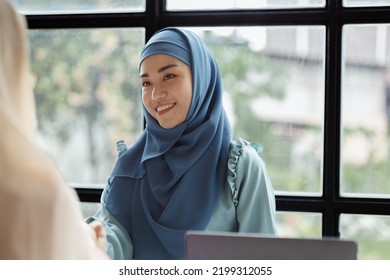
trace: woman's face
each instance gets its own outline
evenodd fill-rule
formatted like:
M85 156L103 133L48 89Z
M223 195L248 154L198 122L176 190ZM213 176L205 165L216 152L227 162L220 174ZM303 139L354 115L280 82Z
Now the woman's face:
M140 69L140 78L142 86L142 100L144 105L151 116L156 119L160 126L167 129L172 128L184 122L188 114L191 102L192 94L192 72L189 66L180 60L168 55L156 54L145 59L142 63Z

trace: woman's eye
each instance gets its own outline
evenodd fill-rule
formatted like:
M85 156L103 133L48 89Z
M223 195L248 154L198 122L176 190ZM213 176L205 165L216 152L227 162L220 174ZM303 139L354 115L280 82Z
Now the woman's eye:
M142 82L142 87L146 87L150 85L150 82L145 81L147 82Z
M165 80L167 80L172 78L175 76L173 74L169 74L165 76L164 79Z

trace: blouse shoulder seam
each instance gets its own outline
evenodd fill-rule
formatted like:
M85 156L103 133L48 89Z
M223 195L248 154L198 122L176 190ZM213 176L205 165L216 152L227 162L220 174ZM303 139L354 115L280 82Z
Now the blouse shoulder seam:
M239 193L240 191L239 186L237 186L237 167L245 149L249 148L249 149L253 148L257 153L260 156L263 150L263 148L260 144L254 143L249 142L241 138L237 140L232 140L231 143L229 157L227 165L227 181L232 194L232 198L235 208L238 204Z
M237 178L237 167L239 159L242 154L242 150L243 144L240 140L236 141L232 140L231 145L228 162L227 165L228 170L227 179L232 195L232 198L234 206L236 207L238 203L238 197L239 191L236 184Z

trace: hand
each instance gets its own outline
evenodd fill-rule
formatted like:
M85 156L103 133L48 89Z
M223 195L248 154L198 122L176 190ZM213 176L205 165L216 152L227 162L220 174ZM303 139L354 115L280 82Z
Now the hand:
M92 222L88 224L88 226L91 236L94 241L96 246L104 252L106 252L106 235L104 227L100 222L95 220L95 221Z

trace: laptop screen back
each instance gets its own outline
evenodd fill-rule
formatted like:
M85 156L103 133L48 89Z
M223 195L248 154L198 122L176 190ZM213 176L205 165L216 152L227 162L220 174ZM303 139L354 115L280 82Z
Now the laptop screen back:
M186 258L192 260L227 260L231 259L242 260L353 260L357 259L357 246L356 242L350 240L332 239L283 238L277 237L270 237L258 234L249 234L225 232L214 232L188 231L185 237Z

